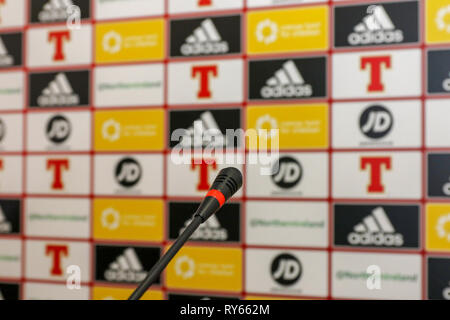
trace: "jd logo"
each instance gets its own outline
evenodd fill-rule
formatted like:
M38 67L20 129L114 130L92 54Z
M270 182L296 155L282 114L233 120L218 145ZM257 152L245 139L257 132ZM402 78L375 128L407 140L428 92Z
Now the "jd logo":
M2 141L5 136L6 131L6 127L3 121L0 118L0 142Z
M274 280L281 285L286 286L292 285L297 282L300 278L302 273L302 267L300 261L294 256L288 253L284 253L277 256L273 261L271 267L271 273Z
M118 183L124 187L129 188L134 186L140 181L142 173L142 169L139 163L135 159L131 158L124 158L117 164L115 172L116 179Z
M272 180L275 184L281 188L286 189L292 188L298 184L302 177L303 170L299 162L295 159L288 156L286 156L279 159L279 171L274 170L271 172L278 172L272 176Z
M379 266L375 265L369 265L366 271L368 275L368 277L366 281L366 285L369 290L380 290L381 288L381 269Z
M393 126L393 117L390 111L386 108L382 106L378 105L368 107L360 116L359 125L361 130L363 134L370 138L374 139L378 139L383 137L387 135L391 130Z
M46 127L46 133L49 140L56 144L60 144L67 140L70 135L71 131L71 125L68 119L61 115L56 115L49 120Z

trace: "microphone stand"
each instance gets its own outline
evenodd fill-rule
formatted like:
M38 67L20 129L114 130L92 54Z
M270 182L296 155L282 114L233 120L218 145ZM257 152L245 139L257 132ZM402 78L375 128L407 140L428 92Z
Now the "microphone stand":
M196 213L192 221L186 228L169 249L161 258L151 269L146 277L131 295L127 300L139 300L141 297L149 288L155 281L161 273L173 258L199 226L204 222L204 218L200 215Z
M238 169L231 167L221 170L212 185L208 192L195 213L191 222L168 250L152 268L144 280L139 285L135 291L131 295L128 300L138 300L145 293L177 253L199 226L220 209L225 202L241 188L242 184L242 174Z

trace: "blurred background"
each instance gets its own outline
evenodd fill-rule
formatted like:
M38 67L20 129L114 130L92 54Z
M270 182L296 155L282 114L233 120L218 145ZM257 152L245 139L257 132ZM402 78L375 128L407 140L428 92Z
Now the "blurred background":
M157 299L450 299L450 0L407 1L230 0L0 0L0 299L125 299L183 230L220 169L231 165L244 173L244 186L228 205L199 228L144 298ZM270 162L252 136L275 147ZM212 135L217 153L204 153ZM190 142L196 142L196 152L190 153ZM272 130L264 138L260 135L263 129ZM179 156L180 148L185 148L183 162ZM227 129L241 136L229 136ZM226 163L224 153L233 160Z

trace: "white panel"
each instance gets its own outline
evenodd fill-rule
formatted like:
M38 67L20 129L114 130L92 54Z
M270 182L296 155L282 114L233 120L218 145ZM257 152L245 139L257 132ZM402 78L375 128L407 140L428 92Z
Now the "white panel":
M25 275L27 278L48 280L55 280L64 281L68 278L67 269L70 266L75 265L79 267L81 271L81 281L85 282L90 280L91 265L90 260L91 255L90 248L90 244L86 242L80 242L40 241L29 240L25 242L26 248L26 268Z
M70 30L63 26L44 28L33 28L28 31L27 40L27 48L33 48L33 50L27 50L27 62L29 67L41 67L50 66L55 67L71 65L91 64L92 60L92 25L82 24L81 29ZM65 38L61 39L62 43L62 59L56 58L57 39L49 40L50 32L68 32L70 39Z
M149 64L147 65L119 66L109 67L97 67L95 70L95 103L96 107L139 106L145 106L162 105L164 102L164 66L161 64Z
M0 156L0 194L20 194L23 192L22 185L22 157L18 156Z
M249 155L247 158L247 195L251 197L275 197L298 198L326 198L328 195L328 153L280 153L279 169L275 175L262 175L261 172L262 167L271 168L264 164L250 164ZM276 166L275 160L272 166Z
M169 13L174 14L179 13L196 12L218 10L237 9L243 7L243 0L166 0L169 1Z
M95 0L95 11L97 20L113 19L118 18L122 19L125 18L130 18L144 16L162 15L164 12L164 0L119 0L109 1L99 0Z
M234 59L232 60L214 60L190 62L170 63L168 69L169 84L168 91L168 96L169 104L198 104L221 103L238 103L243 101L243 63L241 59ZM193 76L194 68L203 68L203 70L209 67L211 71L207 72L207 84L202 85L202 74L200 70ZM208 95L204 97L198 97L202 95L203 91L207 91Z
M352 153L333 153L333 197L338 198L374 198L415 199L421 199L422 184L421 169L422 157L420 152L402 152L392 153L388 152L368 153ZM367 164L362 170L362 162L373 162L373 160L365 160L363 159L384 158L376 161L382 162L380 173L380 183L382 187L382 191L373 191L368 189L376 184L377 170L378 165L373 165ZM390 170L385 166L390 163ZM371 179L372 171L375 178Z
M249 201L246 208L246 243L254 245L285 246L310 247L326 247L328 244L328 204L324 202L262 201L261 202Z
M332 108L333 116L333 132L332 139L334 148L397 148L401 147L420 148L422 141L422 112L420 100L409 100L407 101L388 101L366 102L335 103Z
M426 143L427 147L443 147L447 148L450 147L450 100L428 100L426 103Z
M122 195L145 196L160 196L163 192L163 155L125 155L97 155L95 159L94 180L95 184L94 189L96 194L101 195ZM118 176L115 172L123 159L130 158L138 163L136 166L131 162L124 162L125 165L120 167ZM131 163L132 166L128 166L127 163ZM125 182L122 185L119 181Z
M22 151L23 147L23 114L0 114L0 152L3 151L12 152L17 151Z
M290 295L296 295L325 297L327 293L327 252L309 251L251 249L246 250L246 291L253 293L264 293ZM295 258L300 264L300 268L297 268L298 264L291 264L287 261L294 261L291 259L280 259L278 265L275 262L275 271L271 271L273 262L282 254L286 254ZM280 282L285 280L284 285Z
M334 53L332 62L333 68L332 76L333 96L335 99L348 98L360 98L418 96L422 95L421 94L421 53L420 49L409 49L405 50L383 51L374 51L351 53ZM363 59L376 59L378 58L387 59L376 67L374 63L367 63L363 69L362 64ZM372 79L379 69L380 71L380 82L383 88L368 88L372 85L378 83Z
M394 299L398 300L409 299L421 299L421 256L409 254L393 254L359 253L333 252L332 265L332 296L338 298L355 298L378 299ZM378 267L381 274L380 290L373 287L375 277L373 271L367 272L368 266L373 266Z
M29 113L27 124L27 142L29 151L89 151L91 142L91 116L89 112L63 112L53 113Z
M86 199L72 199L38 198L27 198L25 208L25 229L28 236L58 237L69 238L83 238L88 239L90 236L90 200Z
M34 194L65 194L88 195L90 188L90 157L83 155L70 156L66 155L51 155L47 156L27 156L27 192ZM53 161L68 161L66 162L57 162L64 164L60 166L61 176L61 180L56 173L58 165L52 165L49 170L47 167ZM67 169L64 163L68 164Z

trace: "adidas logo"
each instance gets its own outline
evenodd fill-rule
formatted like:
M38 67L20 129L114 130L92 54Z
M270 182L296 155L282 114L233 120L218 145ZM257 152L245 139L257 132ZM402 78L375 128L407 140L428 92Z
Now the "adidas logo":
M1 233L5 234L10 233L12 230L12 226L10 222L8 221L7 220L5 215L1 207L0 208L0 235Z
M450 72L449 74L449 78L444 79L443 83L442 85L444 90L448 92L450 92Z
M367 9L367 16L363 18L362 22L354 27L354 32L349 35L348 42L352 45L359 45L391 43L398 43L402 42L404 38L402 30L396 30L395 26L382 5L370 5Z
M280 70L276 71L274 76L267 80L266 85L261 90L261 96L264 98L289 98L308 97L313 94L313 90L311 85L305 83L305 81L293 61L289 60L283 64L283 66Z
M14 57L9 54L7 50L1 37L0 38L0 66L10 66L14 65Z
M195 121L192 126L185 130L180 142L181 147L186 148L207 147L222 147L226 145L224 137L213 115L210 111L206 111L200 115L200 119Z
M41 96L38 97L38 105L43 107L56 106L66 106L79 105L80 101L79 95L74 93L72 88L66 76L63 72L56 75L55 80L50 82L48 87L43 90Z
M6 134L6 126L2 119L0 119L0 141L1 143Z
M224 54L229 52L229 46L227 41L223 41L212 20L210 19L206 19L201 23L200 27L196 28L193 32L193 34L186 38L186 43L182 45L181 49L181 53L185 56L199 55L204 54Z
M204 223L196 230L190 238L190 240L199 240L220 241L224 241L228 240L228 233L226 229L221 227L220 223L215 215L213 215ZM191 222L193 220L188 220L180 231L180 235Z
M393 226L382 207L377 207L372 212L372 214L364 218L363 221L354 227L354 231L348 235L348 240L351 245L374 245L379 246L400 247L404 244L403 235L396 233Z
M143 268L135 251L133 248L127 248L122 255L118 256L115 261L110 264L108 269L105 272L105 279L109 281L116 282L132 282L130 283L140 282L146 277L147 273Z
M68 16L67 9L74 5L71 0L48 0L44 5L42 9L39 13L38 18L40 22L50 22L55 21L66 20Z

